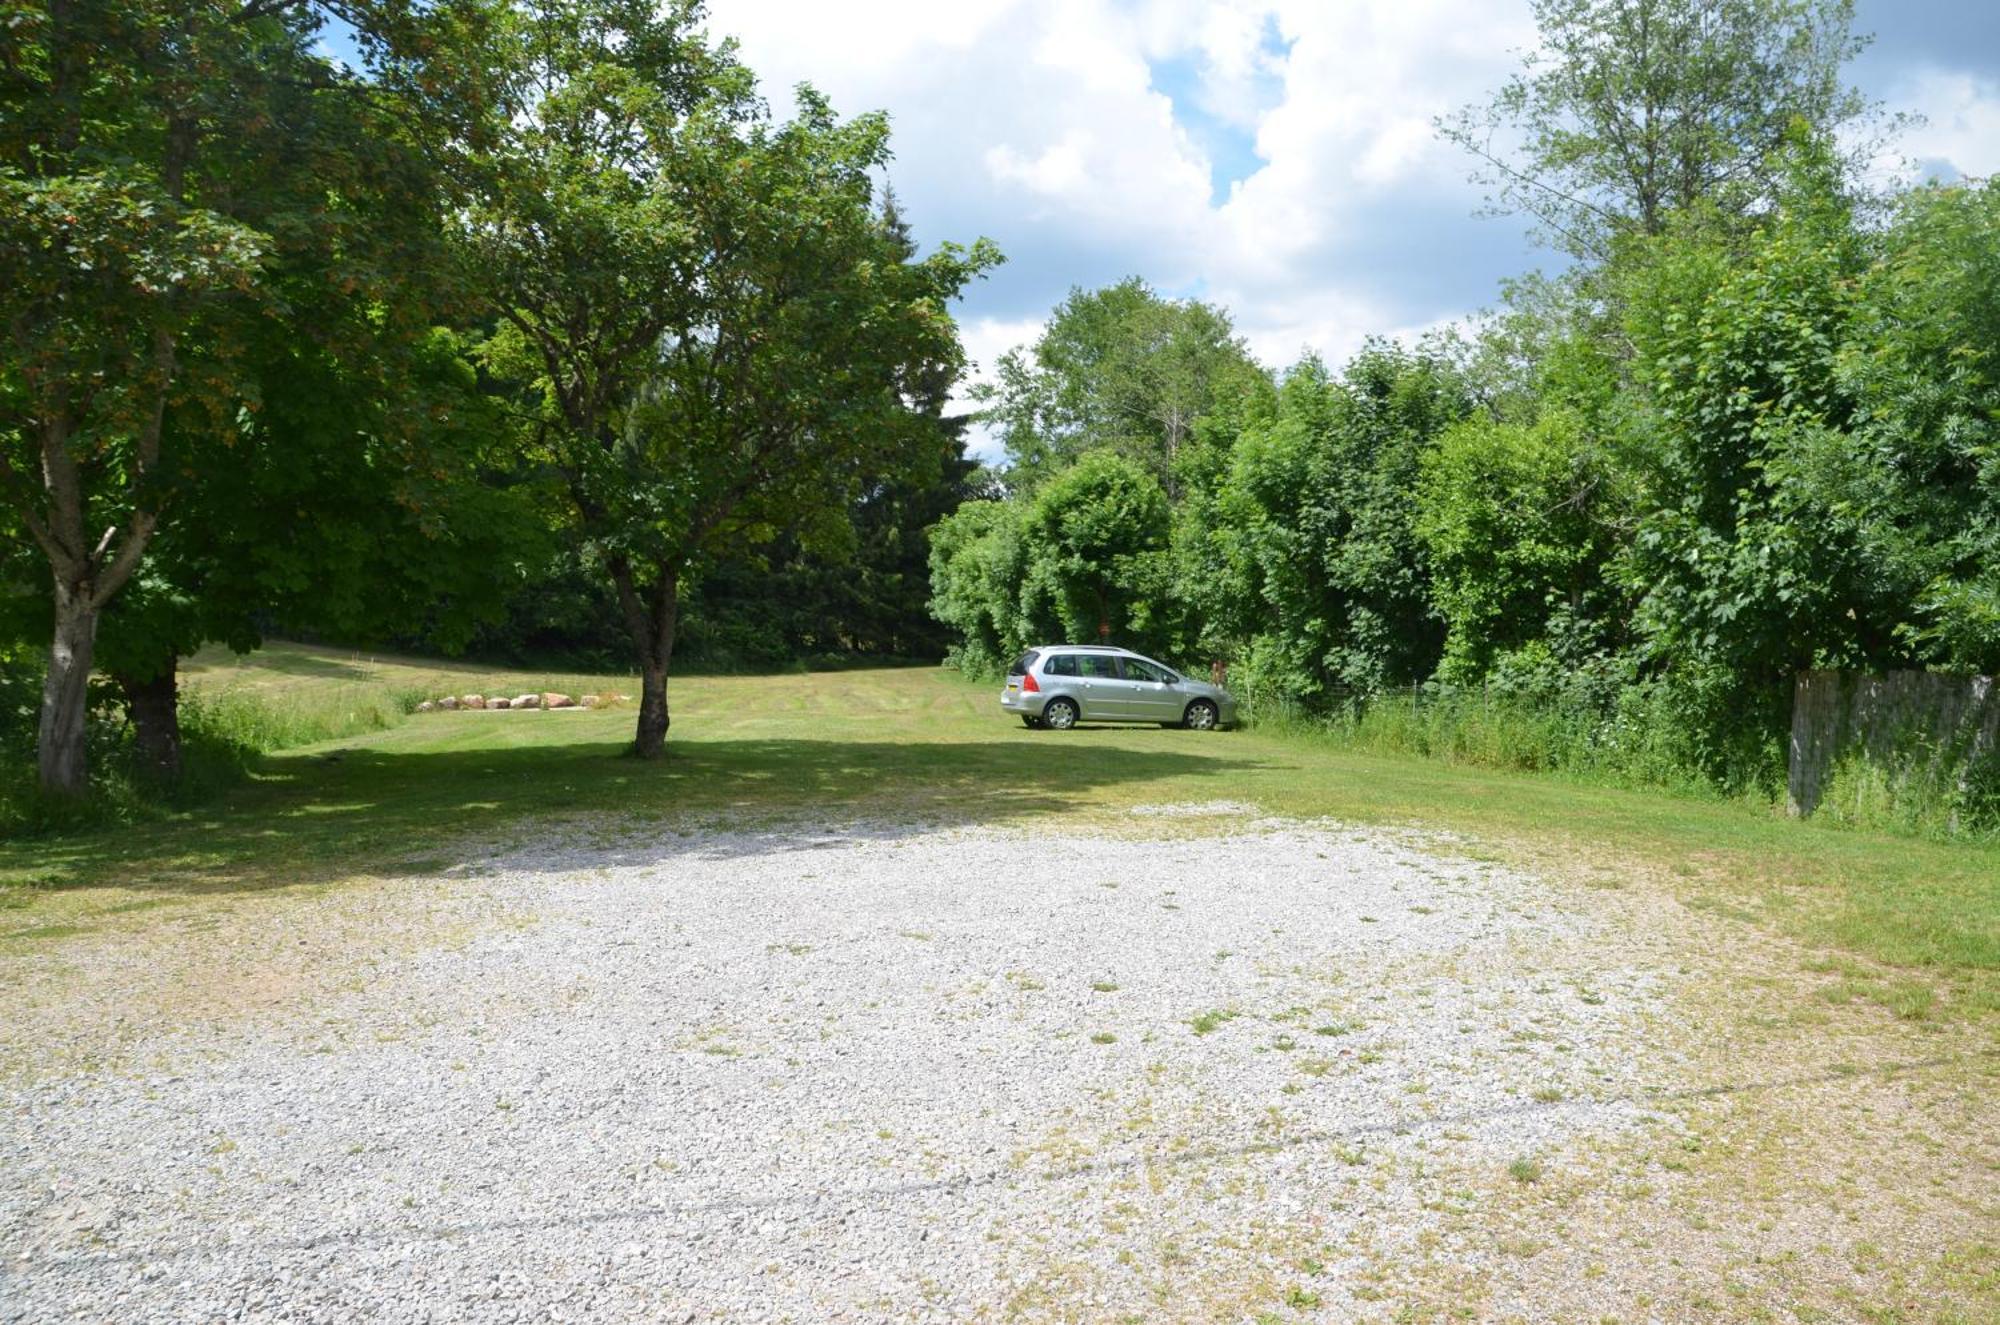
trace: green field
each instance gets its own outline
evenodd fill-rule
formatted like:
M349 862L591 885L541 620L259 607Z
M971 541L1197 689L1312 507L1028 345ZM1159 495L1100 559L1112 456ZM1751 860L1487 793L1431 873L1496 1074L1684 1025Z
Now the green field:
M1764 808L1416 760L1359 755L1309 735L1098 727L1061 734L1028 731L998 712L992 688L934 669L679 679L673 686L674 724L668 757L651 765L622 757L633 710L401 714L419 695L540 690L637 692L631 678L543 675L276 645L244 660L207 654L187 670L193 702L235 706L293 734L354 731L265 757L250 781L198 809L150 822L0 844L1 934L17 942L58 939L148 897L275 889L436 871L468 848L524 839L544 824L583 820L605 825L854 816L997 825L1058 816L1116 819L1135 804L1223 800L1248 802L1276 814L1419 826L1465 834L1489 852L1581 886L1659 888L1686 904L1805 940L1853 991L1913 1017L1988 1013L2000 1004L2000 845L1942 843L1784 820Z

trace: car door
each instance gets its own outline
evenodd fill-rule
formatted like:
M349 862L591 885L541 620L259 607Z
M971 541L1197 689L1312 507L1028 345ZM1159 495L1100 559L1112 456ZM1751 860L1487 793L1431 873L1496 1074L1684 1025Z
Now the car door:
M1133 718L1164 722L1179 721L1182 716L1180 692L1174 683L1174 675L1145 659L1123 658L1121 662L1127 688L1127 697Z
M1108 721L1130 719L1131 713L1125 689L1126 683L1119 674L1114 656L1105 654L1079 653L1075 657L1083 716L1091 720Z

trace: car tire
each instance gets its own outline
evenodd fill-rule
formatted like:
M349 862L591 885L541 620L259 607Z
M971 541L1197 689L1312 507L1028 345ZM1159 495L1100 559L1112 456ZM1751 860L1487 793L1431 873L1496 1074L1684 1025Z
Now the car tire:
M1213 702L1205 699L1198 699L1189 704L1184 714L1183 726L1190 730L1209 731L1215 730L1219 723L1219 710Z
M1038 729L1042 726L1042 722L1040 718L1031 714L1023 714L1022 719L1023 726L1030 729Z
M1080 712L1075 702L1064 697L1050 700L1044 710L1040 720L1040 725L1045 728L1059 731L1072 729L1080 718Z

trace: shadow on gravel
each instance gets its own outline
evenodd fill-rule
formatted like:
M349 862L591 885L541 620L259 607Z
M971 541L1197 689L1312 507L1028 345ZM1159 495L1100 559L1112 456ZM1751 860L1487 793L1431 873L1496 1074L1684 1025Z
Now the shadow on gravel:
M385 876L432 874L498 846L531 843L538 830L565 822L617 816L606 832L635 846L656 830L662 845L684 827L764 829L861 821L923 827L1006 823L1071 809L1104 787L1175 781L1177 795L1211 796L1260 764L1230 756L1225 742L1191 737L1178 749L1135 748L1084 731L1064 740L882 741L776 739L675 741L657 763L620 757L620 744L603 742L417 751L367 748L268 759L251 785L181 820L34 842L32 886L65 889L101 886L186 894L265 889L328 882L361 873ZM812 850L815 834L790 844Z

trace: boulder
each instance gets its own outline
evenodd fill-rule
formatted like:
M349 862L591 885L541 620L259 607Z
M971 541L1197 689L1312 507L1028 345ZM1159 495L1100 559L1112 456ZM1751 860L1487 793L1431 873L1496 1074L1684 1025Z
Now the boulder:
M579 706L586 708L596 708L601 706L603 702L602 697L596 694L583 694L579 700Z
M469 694L459 697L460 705L467 709L484 709L486 705L484 697L477 694Z
M437 707L442 710L457 710L460 706L458 698L454 696L446 696L437 701Z
M525 694L513 699L513 707L517 709L535 709L541 707L541 697L537 694Z
M486 708L504 710L512 707L512 701L504 697L496 697L486 701Z
M542 707L546 709L553 709L575 707L575 701L568 695L557 692L543 692L540 696Z
M438 706L431 701L426 700L419 703L415 709L416 712L425 713L434 711Z

